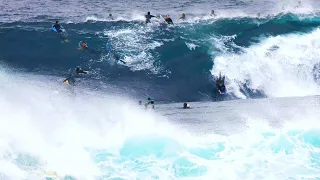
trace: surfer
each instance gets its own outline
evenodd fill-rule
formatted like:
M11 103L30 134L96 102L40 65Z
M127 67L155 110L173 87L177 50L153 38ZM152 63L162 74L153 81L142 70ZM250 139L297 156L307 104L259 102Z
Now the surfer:
M110 20L113 20L113 17L111 13L110 13L108 17Z
M189 105L186 101L183 105L184 110L185 109L189 109L190 107L190 103Z
M77 66L75 70L76 73L79 74L87 74L88 72L89 71L84 71L83 69L78 66Z
M211 10L211 12L210 16L216 16L214 10Z
M180 18L181 20L185 20L186 18L185 13L182 13Z
M83 69L78 66L77 66L75 70L72 72L71 73L68 78L63 81L65 83L63 84L71 85L75 83L75 78L80 74L88 74L88 71L84 71Z
M150 12L147 12L147 15L145 15L146 20L146 24L149 23L151 23L150 19L153 17L155 17L155 16L150 14Z
M79 46L78 50L83 51L87 51L88 49L88 47L87 43L81 41L79 42Z
M166 23L168 24L172 24L173 26L173 22L169 15L167 14L165 18Z
M100 55L102 52L100 50L96 50L88 47L87 43L85 42L80 41L78 44L78 48L77 48L79 51L88 52L94 55Z
M55 30L59 33L63 32L61 26L57 20L56 22L53 26L54 29L55 27Z
M146 109L149 105L150 103L151 105L153 110L155 108L154 103L154 102L151 97L149 97L147 98L148 102L146 104L145 102L145 107Z
M218 90L219 94L226 94L225 80L225 76L222 77L221 74L221 72L217 80L216 81L216 86Z

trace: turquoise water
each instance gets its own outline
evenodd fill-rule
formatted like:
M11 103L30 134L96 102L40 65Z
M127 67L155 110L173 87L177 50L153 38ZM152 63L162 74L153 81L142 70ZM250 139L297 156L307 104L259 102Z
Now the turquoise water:
M317 117L319 113L318 107L319 97L287 98L229 101L216 103L208 102L191 103L193 109L185 110L180 109L180 104L167 104L157 105L155 110L147 110L137 105L132 99L116 97L76 88L73 96L67 96L68 89L57 86L57 82L50 82L45 88L42 81L32 80L29 84L25 84L25 79L32 76L9 75L4 72L1 80L5 85L0 97L2 110L0 138L1 152L0 171L5 179L41 179L55 172L61 179L124 179L275 179L319 179L320 165L319 161L320 129ZM276 113L279 119L269 118ZM24 94L19 93L22 86L24 87ZM8 79L14 80L7 84ZM303 114L304 120L299 116Z

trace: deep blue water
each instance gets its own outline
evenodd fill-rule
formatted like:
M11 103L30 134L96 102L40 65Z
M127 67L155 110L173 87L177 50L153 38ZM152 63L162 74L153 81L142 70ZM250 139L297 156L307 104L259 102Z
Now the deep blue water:
M231 93L223 97L218 95L214 81L216 77L210 72L214 64L214 58L222 54L238 54L243 53L243 49L259 43L264 38L295 33L307 33L312 31L320 25L320 19L316 16L309 16L302 18L298 15L289 13L259 18L250 17L218 18L191 20L186 22L178 21L175 26L169 27L161 22L155 20L152 24L144 25L143 20L129 21L99 21L99 20L75 23L67 23L62 19L61 23L68 33L67 37L71 42L63 44L60 37L50 29L53 19L48 20L45 16L40 22L20 22L2 23L0 31L1 40L0 51L2 61L22 71L65 77L71 69L80 66L92 72L81 81L91 81L88 86L94 86L100 82L130 89L139 92L128 94L140 97L148 95L153 97L159 101L190 101L213 100L222 100L237 98ZM266 96L263 89L254 92L244 84L241 88L247 97L253 98ZM79 41L86 41L94 53L77 51ZM106 45L111 46L112 52L105 50ZM115 60L120 59L128 64Z

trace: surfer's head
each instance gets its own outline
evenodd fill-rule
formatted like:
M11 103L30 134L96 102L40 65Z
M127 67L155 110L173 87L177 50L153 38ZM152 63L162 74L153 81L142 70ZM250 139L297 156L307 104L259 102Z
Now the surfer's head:
M82 47L86 47L88 45L86 43L82 43L81 45Z
M150 15L150 12L147 12L148 15Z
M57 24L60 22L56 21L56 25Z

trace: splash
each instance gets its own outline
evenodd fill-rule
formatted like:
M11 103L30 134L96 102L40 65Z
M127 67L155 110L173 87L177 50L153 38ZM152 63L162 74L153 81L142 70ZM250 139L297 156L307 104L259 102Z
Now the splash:
M244 84L252 89L262 90L269 97L301 96L305 96L319 94L320 90L318 84L314 79L313 72L314 66L320 62L318 61L320 44L318 43L320 39L320 30L318 29L310 33L304 34L295 34L271 37L267 38L260 43L247 48L243 48L243 53L222 55L215 58L215 64L212 70L213 74L217 75L218 72L222 72L227 75L230 88L235 95L242 98L246 97L240 90L244 85Z

